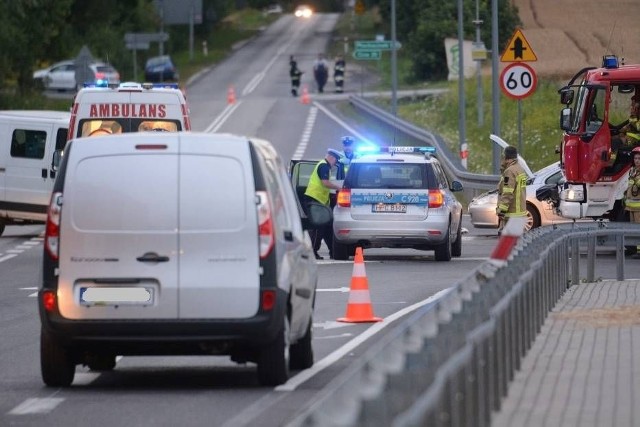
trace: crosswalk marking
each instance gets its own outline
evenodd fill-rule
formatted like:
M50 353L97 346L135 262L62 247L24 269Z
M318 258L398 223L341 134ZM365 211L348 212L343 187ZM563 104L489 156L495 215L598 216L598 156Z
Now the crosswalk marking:
M42 414L50 412L61 403L65 400L62 398L58 398L50 397L48 398L31 398L27 399L22 403L11 410L8 414L13 415Z

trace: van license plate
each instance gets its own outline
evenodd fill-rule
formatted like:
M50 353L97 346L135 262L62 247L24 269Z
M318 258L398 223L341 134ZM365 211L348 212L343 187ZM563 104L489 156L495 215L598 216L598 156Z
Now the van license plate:
M384 204L378 203L380 204L372 204L372 212L377 213L406 213L407 209L407 204Z
M138 287L82 287L80 290L80 303L84 305L152 305L154 294L152 288Z

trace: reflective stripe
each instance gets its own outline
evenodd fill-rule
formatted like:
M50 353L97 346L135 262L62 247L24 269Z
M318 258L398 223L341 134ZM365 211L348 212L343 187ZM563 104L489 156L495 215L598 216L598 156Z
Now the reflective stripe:
M370 297L369 291L367 290L351 290L349 296L348 303L351 304L368 304L371 302Z
M318 169L321 164L326 163L326 160L321 160L323 161L318 162L311 175L309 181L305 194L328 206L329 202L330 189L324 186L321 179L318 175Z
M627 199L625 203L625 204L627 207L636 208L640 208L640 200L631 200Z

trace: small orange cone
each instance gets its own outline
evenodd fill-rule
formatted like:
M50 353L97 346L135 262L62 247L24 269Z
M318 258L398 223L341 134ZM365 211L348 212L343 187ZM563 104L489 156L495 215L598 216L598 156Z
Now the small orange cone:
M233 104L236 102L236 98L235 91L233 86L230 86L227 93L227 98L228 104Z
M309 104L310 102L310 98L307 86L306 84L303 88L301 99L301 103L304 104Z
M384 320L374 316L368 288L368 283L366 275L362 249L361 247L356 247L349 297L345 317L336 319L341 322L359 323L368 322L376 322Z

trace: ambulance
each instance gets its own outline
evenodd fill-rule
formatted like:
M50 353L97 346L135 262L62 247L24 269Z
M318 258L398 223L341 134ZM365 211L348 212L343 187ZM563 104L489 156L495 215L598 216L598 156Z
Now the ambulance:
M87 85L76 93L71 111L68 139L91 136L107 135L131 132L150 131L165 131L170 132L191 130L189 110L184 93L178 88L177 84L164 84L136 83L129 82L111 86Z

